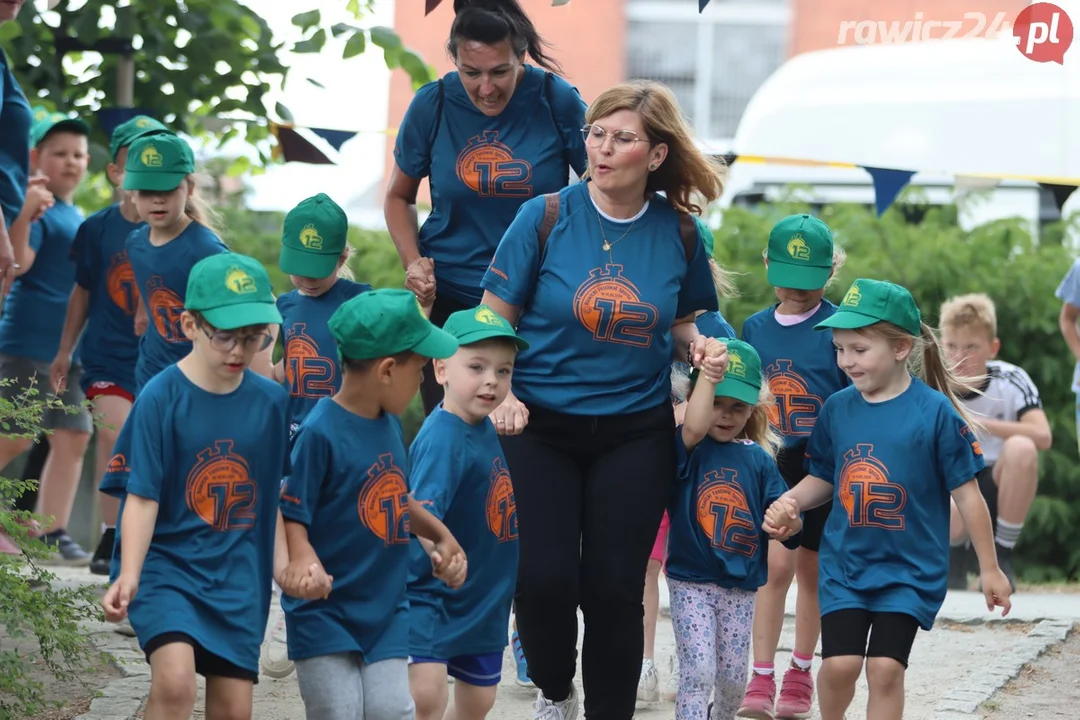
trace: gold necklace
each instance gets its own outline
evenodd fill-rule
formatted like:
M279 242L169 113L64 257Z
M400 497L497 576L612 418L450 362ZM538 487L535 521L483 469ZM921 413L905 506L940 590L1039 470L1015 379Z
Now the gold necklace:
M611 242L607 239L599 209L594 204L594 208L603 240L602 249L606 252L610 251L613 247L626 237L632 230L636 224L636 220L640 218L635 218L628 229L617 239L613 242Z

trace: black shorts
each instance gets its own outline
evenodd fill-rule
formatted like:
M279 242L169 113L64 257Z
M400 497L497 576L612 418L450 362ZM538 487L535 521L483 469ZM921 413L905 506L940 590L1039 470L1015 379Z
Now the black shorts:
M821 655L823 659L836 656L883 657L894 659L907 668L909 656L920 622L914 617L905 613L873 612L859 608L853 608L831 612L821 617Z
M976 475L976 481L988 507L992 528L996 527L998 496L998 488L993 479L993 464L987 466Z
M825 504L804 513L800 546L814 552L819 552L821 538L833 503L831 498ZM787 485L792 488L806 476L807 472L804 468L805 444L800 444L792 447L781 449L776 458L778 468Z
M258 684L258 673L242 668L221 657L210 652L190 636L181 632L166 632L150 639L143 648L148 664L152 654L158 649L166 645L176 643L183 643L193 647L196 673L205 677L223 677L250 681L254 684Z

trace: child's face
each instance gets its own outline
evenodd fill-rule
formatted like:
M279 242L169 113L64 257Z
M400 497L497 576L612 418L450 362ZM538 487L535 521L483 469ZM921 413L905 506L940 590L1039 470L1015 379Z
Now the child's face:
M502 341L486 341L461 347L455 355L446 360L436 360L434 364L437 381L445 388L444 406L470 423L479 423L504 401L510 389L516 352L515 348L511 343Z
M72 194L85 177L89 160L88 143L85 135L69 132L54 132L46 137L36 150L36 163L39 170L49 179L47 186L54 195L65 196Z
M294 287L303 295L310 297L318 297L324 294L331 289L338 279L337 273L340 269L344 262L345 258L343 256L338 262L332 274L324 278L310 278L303 276L290 274L289 278Z
M220 330L196 319L191 313L184 312L181 319L184 335L193 342L194 353L201 358L209 372L220 379L235 381L250 365L255 355L270 344L272 336L268 327L264 325L249 326L232 330Z
M714 397L712 424L708 433L711 438L719 442L729 442L740 436L753 411L753 406L729 397Z
M984 329L968 326L943 328L942 333L943 346L949 362L956 364L958 373L963 376L974 377L985 374L988 361L996 357L1000 344L998 338L991 338Z
M781 309L785 314L800 315L813 309L821 302L825 292L824 288L817 290L802 290L776 287L775 294L781 305Z
M186 202L193 192L194 186L189 179L185 179L178 187L170 191L161 192L155 191L134 191L133 198L140 218L152 228L161 230L175 227L183 219Z
M875 393L884 388L893 381L899 372L906 372L905 363L911 351L911 343L900 343L895 345L884 338L873 335L865 335L852 330L833 329L833 337L838 366L845 372L859 391L865 395Z
M380 400L380 405L385 412L396 415L402 415L419 390L423 377L423 368L430 358L413 354L403 362L394 361L385 371L380 367L380 372L384 374L382 386L382 396Z

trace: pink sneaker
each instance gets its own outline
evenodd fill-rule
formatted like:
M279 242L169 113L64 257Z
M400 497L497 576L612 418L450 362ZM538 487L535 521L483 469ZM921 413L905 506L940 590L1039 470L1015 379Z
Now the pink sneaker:
M753 673L747 686L742 704L736 714L737 717L761 720L774 720L774 700L776 696L776 686L774 676L770 674L768 675Z
M795 667L790 667L784 674L779 697L776 703L775 712L775 720L802 720L811 717L814 692L814 684L811 672Z

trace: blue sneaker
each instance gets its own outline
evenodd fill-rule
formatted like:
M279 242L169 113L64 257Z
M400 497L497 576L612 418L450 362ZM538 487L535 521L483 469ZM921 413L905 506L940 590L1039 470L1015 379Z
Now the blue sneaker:
M512 632L511 640L511 644L516 666L516 683L520 686L534 689L535 685L528 676L527 665L518 634L516 630Z

